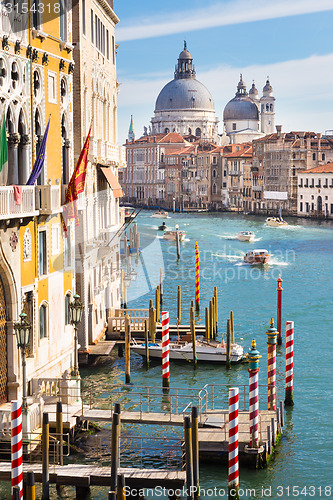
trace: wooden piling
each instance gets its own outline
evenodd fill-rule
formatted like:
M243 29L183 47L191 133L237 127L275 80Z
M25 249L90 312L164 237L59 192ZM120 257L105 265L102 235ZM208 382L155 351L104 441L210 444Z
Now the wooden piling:
M59 450L59 461L60 465L63 465L63 419L62 406L62 402L58 400L56 408L56 434L58 435L59 445L60 443Z
M177 287L177 324L180 324L181 322L181 287L179 284Z
M126 500L125 479L125 478L124 474L120 474L118 475L117 494L117 500Z
M126 312L125 319L125 384L129 384L130 382L130 326L129 317L127 313Z
M123 290L124 286L124 272L122 267L121 272L121 278L120 285L121 301L121 307L125 306L124 305L124 294Z
M230 311L230 316L231 332L231 343L233 344L235 343L234 328L234 318L233 311Z
M108 500L117 500L117 496L116 492L113 491L109 491L108 494Z
M156 288L155 293L155 303L156 317L156 321L159 322L160 322L160 295L159 284Z
M275 419L273 416L271 419L272 441L273 446L277 445L276 444L276 426Z
M190 310L190 326L191 332L192 344L193 362L194 368L196 368L197 362L196 342L195 322L195 320L194 305Z
M193 467L193 484L196 489L194 495L194 499L199 499L199 451L198 428L198 407L193 406L191 410L191 415L192 437L192 445Z
M144 323L145 333L145 363L147 370L149 367L150 362L149 359L149 339L148 324L148 320L146 319Z
M20 492L20 487L18 486L14 486L12 490L12 499L15 500L19 500L21 499Z
M267 451L269 456L271 453L271 447L272 443L271 434L271 426L267 426L267 438L268 446L268 450Z
M209 306L209 318L210 330L210 334L213 341L215 339L214 335L213 320L213 306L212 301L210 301Z
M216 333L218 330L218 305L217 292L217 288L218 287L214 286L214 291L215 305L215 310L216 326Z
M186 475L186 488L188 493L187 500L193 500L193 462L192 443L192 439L191 422L189 416L184 416L184 433L185 453Z
M125 282L125 279L124 281L124 295L123 308L126 309L127 307L127 290Z
M216 311L215 302L215 298L213 295L212 300L212 307L213 321L213 325L214 339L216 340L217 335L216 322Z
M180 257L180 249L179 238L178 225L176 225L176 248L177 258L179 261Z
M160 268L160 311L162 311L163 307L163 270L164 269Z
M49 417L48 413L43 413L42 437L42 500L49 500Z
M112 422L111 445L111 477L110 492L116 492L117 490L118 469L119 465L119 448L120 426L120 417L119 413L113 413Z
M226 349L226 368L229 369L231 368L231 332L230 319L228 319L227 322L227 330Z
M34 472L32 471L28 471L30 472L27 472L26 493L26 500L35 500L35 479Z
M209 313L209 309L207 306L205 309L205 336L208 341L210 340L210 330Z

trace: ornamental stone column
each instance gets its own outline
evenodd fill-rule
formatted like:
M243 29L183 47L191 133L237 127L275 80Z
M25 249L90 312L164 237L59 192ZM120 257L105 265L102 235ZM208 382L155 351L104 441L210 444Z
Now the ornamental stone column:
M7 140L8 144L8 185L18 185L19 181L18 174L18 145L20 141L20 135L17 133L10 133Z
M31 151L30 150L31 139L29 135L23 134L21 137L20 146L21 144L21 154L19 160L19 181L20 185L26 185L27 182L30 175L31 170L30 155Z

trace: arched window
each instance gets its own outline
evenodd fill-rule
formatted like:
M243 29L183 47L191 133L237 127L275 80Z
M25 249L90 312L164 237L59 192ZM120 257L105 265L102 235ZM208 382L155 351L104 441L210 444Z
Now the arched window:
M216 194L217 192L217 187L215 183L213 185L213 194Z
M62 147L62 181L65 186L69 183L69 146L70 146L68 138L66 122L65 117L63 114L61 124Z
M197 128L195 133L196 137L201 137L201 129L199 128Z
M169 128L165 128L164 133L166 134L170 132Z
M213 177L216 178L216 171L214 168L213 173Z
M65 298L65 325L70 324L69 306L72 300L72 297L70 292L67 292Z
M39 309L39 337L40 339L47 338L48 336L48 307L47 303L42 303L42 304Z
M191 135L192 133L192 131L190 127L188 130L188 134Z
M273 109L273 104L270 104L270 110L272 113Z
M267 102L266 107L266 111L269 111L269 105Z

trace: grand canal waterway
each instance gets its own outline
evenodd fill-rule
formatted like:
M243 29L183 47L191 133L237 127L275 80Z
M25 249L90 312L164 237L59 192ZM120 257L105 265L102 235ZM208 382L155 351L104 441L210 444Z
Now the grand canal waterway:
M267 338L265 334L271 316L276 317L276 280L280 272L283 281L283 322L292 319L295 323L294 395L295 407L287 411L283 437L275 457L266 469L255 471L240 467L241 498L262 499L292 498L297 495L297 485L300 498L333 498L332 368L333 242L333 223L290 218L287 228L271 228L264 224L264 217L235 214L171 214L166 223L173 228L176 223L186 232L186 239L181 245L181 259L177 264L175 244L162 240L157 228L161 221L150 217L152 212L141 213L137 219L138 229L141 235L142 258L136 262L132 259L133 280L129 289L129 307L146 307L158 282L160 267L164 269L164 310L170 311L170 322L175 323L177 284L182 285L182 323L189 323L189 303L194 297L194 245L197 240L200 250L201 292L201 313L212 296L214 284L218 287L218 308L219 333L224 332L229 311L234 310L236 340L248 348L255 337L261 355L259 383L265 385L267 378ZM244 364L228 372L223 366L200 366L194 371L191 365L171 365L171 385L175 387L188 387L200 389L207 383L226 384L237 387L248 383L248 372ZM80 370L82 377L107 390L109 384L124 382L124 360L114 351L109 359L98 366ZM161 367L155 364L147 373L140 356L132 356L131 379L134 385L161 386ZM225 465L211 464L200 467L200 487L227 489L227 469ZM255 267L243 264L243 256L250 248L266 248L271 255L270 265ZM284 385L285 341L278 349L278 391L280 399L284 399ZM240 230L252 230L256 236L255 243L241 243L233 237ZM92 499L107 499L106 489L92 489ZM74 498L74 489L66 488L63 498ZM255 495L245 493L250 488L255 490ZM214 493L210 498L224 498ZM165 430L161 428L154 431L163 434ZM148 432L140 428L139 433Z

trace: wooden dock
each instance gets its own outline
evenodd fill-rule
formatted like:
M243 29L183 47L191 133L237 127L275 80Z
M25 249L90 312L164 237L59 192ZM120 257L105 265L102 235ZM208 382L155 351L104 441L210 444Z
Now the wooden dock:
M79 487L102 486L110 486L111 474L111 468L92 465L70 464L63 466L58 465L50 466L49 473L50 483L61 485L69 485ZM137 488L153 488L157 486L174 489L183 487L185 483L185 471L158 469L151 469L121 468L118 469L118 474L124 474L125 478L125 485ZM23 463L23 475L25 481L28 472L33 471L35 475L35 481L41 483L42 481L42 465L37 463L31 464ZM0 481L11 481L11 462L0 462Z
M116 343L115 341L114 341L103 340L98 342L98 343L94 345L90 345L88 350L89 352L89 357L106 356L110 354Z

